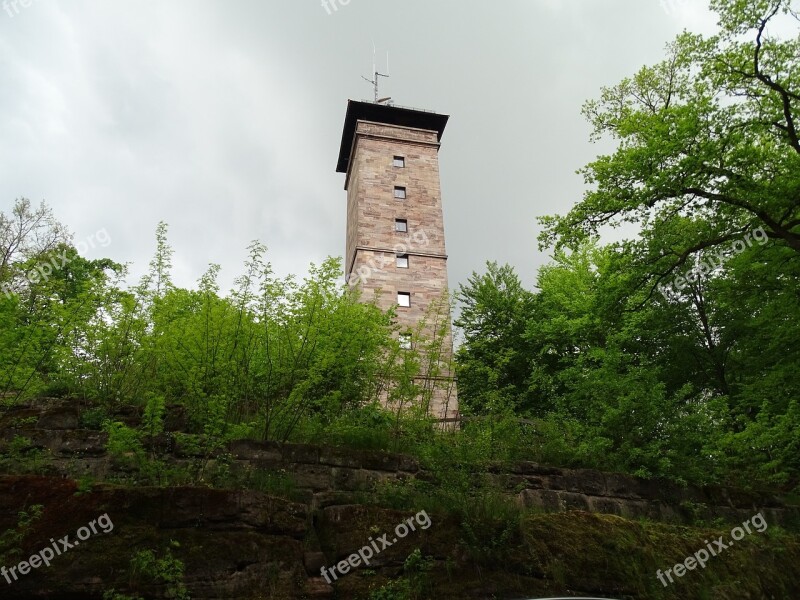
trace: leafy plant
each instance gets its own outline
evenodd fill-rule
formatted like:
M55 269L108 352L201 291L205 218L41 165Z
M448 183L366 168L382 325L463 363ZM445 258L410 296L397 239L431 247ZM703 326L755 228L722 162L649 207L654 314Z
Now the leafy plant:
M19 556L22 551L20 547L21 542L25 539L32 525L41 518L44 510L44 506L39 504L34 504L26 509L18 511L17 516L17 523L15 527L7 530L0 535L0 561L5 562L13 557Z
M0 465L9 472L20 473L40 473L47 467L44 461L45 455L49 452L35 446L30 438L17 434L11 440L6 446L4 455L0 461Z
M118 592L114 589L106 590L103 595L103 600L144 600L143 598L136 596L132 596L124 594Z
M102 430L103 424L108 418L107 412L102 407L93 407L95 408L90 408L81 412L79 418L79 426L82 428L92 430Z
M104 600L142 600L138 592L149 585L162 584L166 586L166 597L178 600L190 600L190 595L183 581L185 569L183 562L173 556L172 550L181 547L178 542L171 540L168 547L162 552L157 552L151 549L137 551L130 560L129 574L130 578L129 586L132 591L136 592L134 596L118 593L115 589L107 590L103 595Z
M403 576L397 579L388 582L379 588L372 591L369 596L370 600L416 600L428 597L428 574L433 567L433 559L429 556L423 556L420 549L416 549L405 559L403 567Z
M38 417L34 416L28 417L17 417L11 420L9 424L9 429L23 429L27 428L36 424L38 420Z

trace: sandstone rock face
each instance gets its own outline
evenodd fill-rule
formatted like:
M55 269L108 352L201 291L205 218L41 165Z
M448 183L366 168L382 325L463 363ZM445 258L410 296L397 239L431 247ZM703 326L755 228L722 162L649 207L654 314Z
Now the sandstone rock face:
M626 475L581 469L563 469L522 461L511 465L495 464L489 466L489 478L522 506L552 511L581 510L633 518L643 517L675 523L688 523L697 518L709 520L716 518L739 521L752 515L756 507L776 524L800 520L800 508L787 506L775 496L716 487L683 487L665 480L646 480ZM233 472L265 471L283 473L294 485L295 495L311 509L360 502L376 483L414 478L436 483L437 474L423 470L416 460L407 456L375 451L357 451L308 445L239 440L230 443L224 451L230 458L230 467ZM31 446L45 450L47 470L66 478L87 475L102 479L114 474L121 468L106 453L106 434L98 431L59 428L79 420L69 402L44 399L35 405L23 406L0 414L0 445L18 436L29 438ZM166 435L160 444L166 453L166 461L181 465L196 457ZM26 419L27 426L11 428L10 423ZM41 423L59 425L52 429L40 428Z
M3 598L100 598L106 589L128 587L131 559L136 550L152 549L158 552L174 546L187 566L185 581L195 598L252 598L253 590L268 586L294 594L297 590L296 581L306 579L303 564L303 541L308 531L308 514L306 506L251 491L233 491L197 488L124 488L98 484L89 492L79 494L74 482L50 477L4 476L0 478L0 526L4 531L17 527L17 512L25 505L41 504L45 507L42 518L34 523L8 567L51 545L49 540L69 535L69 544L78 541L78 530L105 514L114 527L106 534L102 529L54 558L50 567L43 566L9 585L3 592ZM161 597L165 586L142 584L142 591L149 597Z
M13 567L67 534L74 541L78 529L106 514L113 525L111 532L94 534L44 566L8 583L0 576L1 599L99 600L112 587L150 599L170 597L164 582L139 580L131 575L130 560L139 550L170 551L185 564L185 582L195 600L278 598L365 598L389 577L404 576L404 563L417 547L430 561L437 594L419 597L484 599L505 590L507 598L569 592L641 599L641 582L633 586L627 579L632 563L645 570L672 565L653 562L653 554L668 542L675 545L667 556L674 562L702 547L709 531L698 530L696 541L660 523L686 524L699 517L708 521L721 518L736 525L761 510L770 525L799 523L800 511L775 497L721 488L681 487L666 481L643 480L618 474L549 467L530 462L491 465L486 476L520 506L534 509L522 537L509 537L502 520L484 532L444 514L431 514L432 526L396 540L395 527L414 514L370 505L375 483L413 479L435 483L439 477L409 457L381 452L350 451L306 445L234 441L214 455L234 472L278 473L293 482L292 500L257 491L190 487L127 487L111 483L114 477L131 475L107 454L104 432L59 427L80 420L57 401L0 412L0 447L19 436L41 452L38 467L46 476L0 474L0 567ZM773 578L785 576L769 593L777 598L794 584L792 566L800 556L800 544L792 538L779 551L761 548L764 563L776 564ZM319 570L341 562L385 533L392 544L331 586ZM160 441L167 467L187 465L197 458L167 435ZM740 578L742 565L718 559L715 569ZM569 576L581 585L570 590L558 586L558 579L568 567L578 570ZM23 529L20 511L34 513L33 505L43 506L41 517ZM86 475L105 482L79 486L74 479ZM475 569L475 549L493 568ZM607 542L620 530L613 555L604 554ZM591 570L593 566L615 582L611 588ZM639 523L641 518L657 522L655 533ZM503 551L503 562L490 558ZM758 587L752 597L767 593ZM43 430L41 423L59 426Z

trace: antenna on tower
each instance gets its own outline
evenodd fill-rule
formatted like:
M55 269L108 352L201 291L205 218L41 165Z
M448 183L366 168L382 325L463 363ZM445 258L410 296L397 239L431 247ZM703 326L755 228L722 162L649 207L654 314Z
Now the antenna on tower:
M373 49L373 66L372 70L373 74L373 79L362 76L364 80L372 84L374 88L374 102L377 104L381 104L390 101L392 97L379 98L379 78L382 77L389 78L389 53L387 50L387 62L386 75L378 72L375 61L376 51L374 40L371 38Z

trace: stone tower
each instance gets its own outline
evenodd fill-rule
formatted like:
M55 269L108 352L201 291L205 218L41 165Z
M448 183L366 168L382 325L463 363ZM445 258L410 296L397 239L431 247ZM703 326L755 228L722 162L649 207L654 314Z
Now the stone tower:
M432 322L446 320L446 334L440 338L442 363L448 364L452 354L449 305L442 306L448 291L447 266L438 156L440 141L449 117L434 112L350 100L348 104L336 172L346 173L344 188L347 192L347 221L345 267L346 280L353 286L360 285L367 300L377 293L379 306L385 310L396 305L403 345L412 343L404 331L415 331L422 320L428 318L421 335L430 339L436 329ZM434 374L424 368L419 384L430 393L429 412L440 419L457 416L458 405L453 374L445 367Z

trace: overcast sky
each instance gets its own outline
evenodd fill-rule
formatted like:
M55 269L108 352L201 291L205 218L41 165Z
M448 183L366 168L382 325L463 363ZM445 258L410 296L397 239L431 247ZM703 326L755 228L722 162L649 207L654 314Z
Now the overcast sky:
M512 263L528 286L533 284L537 268L550 258L537 250L537 216L564 212L581 197L585 186L575 171L607 148L591 144L579 107L601 89L664 57L664 45L684 28L708 32L716 21L703 0L350 0L323 7L319 0L117 0L6 0L0 12L0 211L7 212L19 196L47 202L80 242L104 228L112 239L109 247L90 249L87 255L132 263L132 282L145 271L154 248L154 230L160 219L169 223L177 284L192 287L211 261L221 264L223 290L241 270L248 243L257 238L267 244L277 272L305 274L309 263L344 254L345 236L344 176L335 169L347 99L371 99L373 90L360 77L371 72L373 38L381 69L390 50L390 79L382 81L381 95L391 95L398 104L451 114L440 154L450 282L454 288L488 260Z

